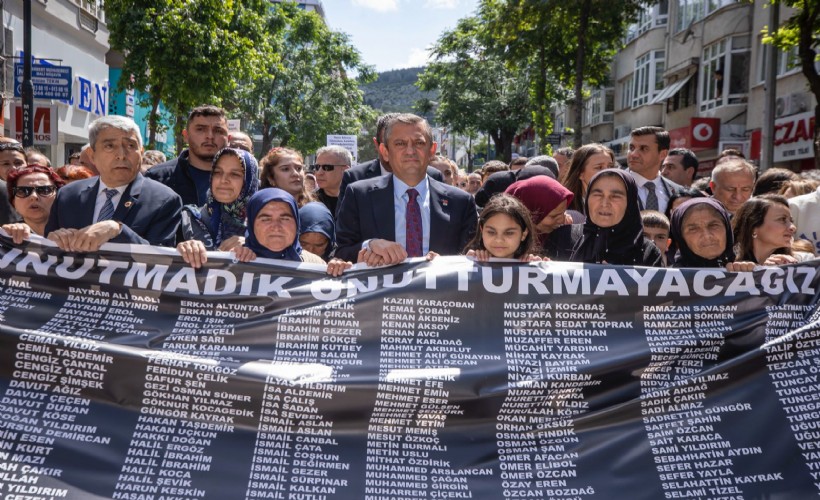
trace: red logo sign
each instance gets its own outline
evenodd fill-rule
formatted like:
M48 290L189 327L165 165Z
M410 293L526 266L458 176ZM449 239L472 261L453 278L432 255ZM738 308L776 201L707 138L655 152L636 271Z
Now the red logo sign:
M691 149L696 150L717 148L720 140L720 118L711 118L693 117L690 122L691 138Z

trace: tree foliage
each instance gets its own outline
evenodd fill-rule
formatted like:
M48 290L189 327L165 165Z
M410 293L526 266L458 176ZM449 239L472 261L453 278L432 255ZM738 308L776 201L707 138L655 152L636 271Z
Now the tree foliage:
M234 90L238 82L251 77L262 54L271 54L261 20L269 12L269 3L263 0L107 0L105 4L107 25L110 32L110 46L125 55L121 87L145 90L150 97L152 108L149 138L149 143L153 142L157 127L155 116L160 99L177 118L175 129L179 148L181 150L181 129L188 112L191 108L204 103L219 104Z
M820 49L820 0L770 0L769 8L775 8L784 5L795 9L795 13L775 30L768 27L764 30L763 43L771 44L784 51L797 47L797 52L802 74L806 77L810 91L814 94L817 104L815 108L815 123L820 125L820 76L817 69L816 62L820 57L818 53ZM815 168L820 168L820 129L815 125L814 138Z
M265 21L266 32L279 35L268 38L273 47L262 61L261 69L239 89L234 98L235 104L244 116L263 137L263 151L267 151L275 141L278 145L292 147L307 153L325 144L327 134L358 134L364 121L372 121L372 111L363 104L359 83L373 80L373 69L363 63L359 53L350 43L347 35L330 30L316 13L304 11L293 4L282 4L270 9ZM358 78L348 77L357 72Z
M503 60L490 45L493 40L485 36L487 28L485 21L478 17L469 17L460 20L456 28L443 34L431 50L434 60L420 76L418 84L422 90L439 90L438 106L436 114L439 123L448 124L454 132L470 135L480 132L488 132L494 143L497 157L510 161L512 141L518 129L530 123L530 111L529 86L526 72L507 69Z
M530 87L534 108L534 120L538 133L542 136L552 131L549 110L551 105L567 96L570 89L575 113L573 123L576 144L581 145L584 87L596 87L606 83L610 72L612 59L619 48L627 26L634 21L641 7L648 0L580 0L576 1L556 0L481 0L480 14L487 22L488 31L496 40L495 46L503 54L509 68L522 67L531 69Z

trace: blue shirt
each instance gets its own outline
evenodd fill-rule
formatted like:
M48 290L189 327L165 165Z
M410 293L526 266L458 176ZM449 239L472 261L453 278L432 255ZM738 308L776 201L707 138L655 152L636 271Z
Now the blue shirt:
M419 194L416 200L419 204L422 221L423 233L423 246L422 253L425 254L429 251L430 229L430 198L428 180L427 175L417 186L409 186L400 180L395 176L393 176L394 191L395 233L396 240L394 240L406 249L406 209L409 197L406 191L411 188L415 188Z
M211 172L209 171L201 170L191 165L189 169L189 172L196 187L198 202L198 206L204 206L207 202L207 193L210 188L210 184Z

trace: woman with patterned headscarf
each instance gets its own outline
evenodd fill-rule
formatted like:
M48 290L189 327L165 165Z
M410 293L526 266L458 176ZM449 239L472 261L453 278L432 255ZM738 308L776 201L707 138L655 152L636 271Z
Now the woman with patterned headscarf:
M245 240L246 224L246 209L249 199L258 189L259 168L256 159L249 153L240 149L224 148L214 157L206 205L199 207L188 205L183 207L181 224L178 238L181 242L176 246L184 260L195 268L200 267L207 259L207 251L230 251L243 245Z

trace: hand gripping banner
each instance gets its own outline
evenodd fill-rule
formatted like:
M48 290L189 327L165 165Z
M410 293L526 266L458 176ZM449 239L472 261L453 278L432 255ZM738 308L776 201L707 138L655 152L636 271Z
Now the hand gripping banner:
M818 264L764 268L753 273L508 262L477 263L459 256L414 260L394 267L354 270L332 279L317 267L262 260L249 264L234 263L224 254L211 254L205 267L193 271L173 250L110 244L97 254L65 254L42 239L16 247L3 237L0 243L0 496L7 499L96 498L322 499L677 498L806 498L820 494Z

